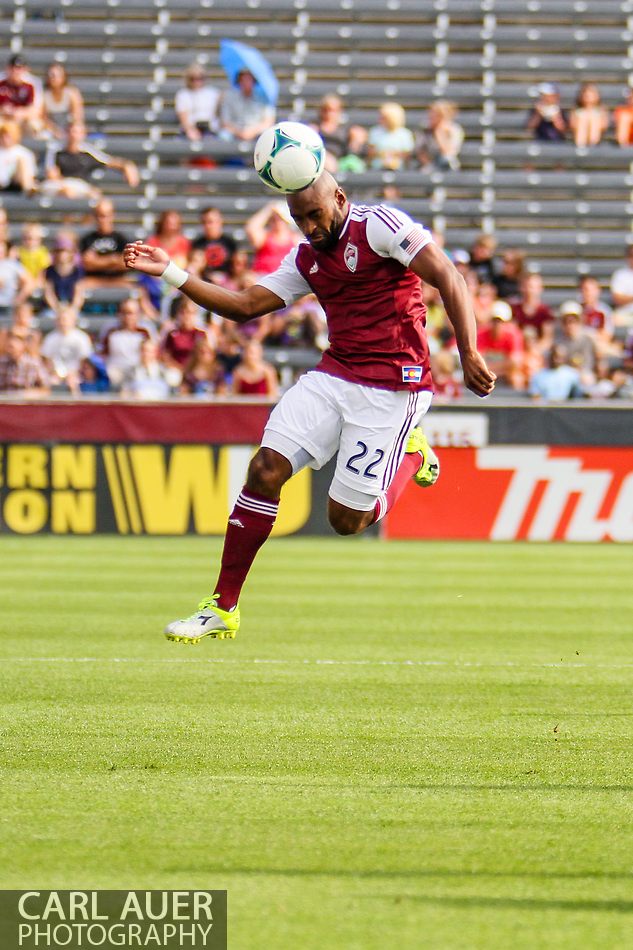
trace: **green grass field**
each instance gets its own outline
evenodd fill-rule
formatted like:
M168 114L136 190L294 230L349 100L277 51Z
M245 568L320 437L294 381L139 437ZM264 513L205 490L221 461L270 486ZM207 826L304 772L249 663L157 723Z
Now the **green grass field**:
M214 579L219 542L200 539L3 539L0 544L2 790L0 884L4 888L228 888L230 947L291 950L425 948L624 948L633 946L633 656L633 552L630 547L383 543L352 539L271 541L262 553L242 601L243 627L237 639L191 647L167 643L159 633L166 621L189 612Z

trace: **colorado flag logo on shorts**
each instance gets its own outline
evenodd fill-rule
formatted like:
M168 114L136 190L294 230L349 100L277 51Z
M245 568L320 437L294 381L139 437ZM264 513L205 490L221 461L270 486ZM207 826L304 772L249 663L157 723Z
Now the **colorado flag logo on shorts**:
M402 366L402 382L417 383L421 382L423 370L421 366Z

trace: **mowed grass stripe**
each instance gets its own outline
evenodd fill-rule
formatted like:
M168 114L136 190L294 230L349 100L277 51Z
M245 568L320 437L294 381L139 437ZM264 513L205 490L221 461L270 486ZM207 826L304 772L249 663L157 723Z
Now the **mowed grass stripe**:
M166 643L159 634L166 620L192 608L214 577L221 544L217 539L38 538L1 540L7 572L0 591L1 652L17 662L0 663L3 807L0 855L4 887L229 887L232 948L481 948L624 948L633 944L633 826L631 769L631 549L617 546L388 544L367 541L279 539L267 545L244 594L244 627L235 643L203 644L198 652ZM41 662L54 655L95 662ZM447 666L406 665L435 659Z

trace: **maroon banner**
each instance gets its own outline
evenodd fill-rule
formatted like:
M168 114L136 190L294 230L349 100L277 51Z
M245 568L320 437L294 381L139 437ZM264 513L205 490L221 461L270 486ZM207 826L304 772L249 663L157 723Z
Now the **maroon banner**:
M31 402L26 403L12 402L0 403L0 442L124 442L135 443L258 444L271 409L269 403L166 403L144 404L124 402Z

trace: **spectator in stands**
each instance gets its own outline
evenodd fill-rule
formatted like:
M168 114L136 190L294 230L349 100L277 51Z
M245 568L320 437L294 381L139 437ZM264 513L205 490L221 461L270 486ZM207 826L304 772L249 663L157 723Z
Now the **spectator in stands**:
M256 276L251 267L250 257L246 249L237 249L229 258L227 270L210 273L207 277L218 285L230 290L239 291L246 289L256 283ZM243 329L258 321L250 321L240 328Z
M199 309L197 305L187 297L181 296L175 299L173 311L176 322L175 326L169 330L163 339L161 347L161 354L166 365L183 369L188 363L198 341L207 339L207 332L198 325Z
M339 170L363 170L360 166L364 164L361 153L366 145L367 135L366 131L359 126L351 126L344 120L343 103L340 97L333 92L324 96L319 103L318 118L316 123L313 127L318 131L326 147L326 169L333 173ZM356 168L352 167L349 158L353 156L360 164Z
M327 326L322 308L314 296L310 295L297 301L288 307L262 317L261 332L258 336L265 346L291 348L325 349L327 345Z
M138 169L134 162L107 154L85 141L86 129L82 124L74 123L67 128L65 146L61 148L55 146L49 150L46 160L46 183L42 190L49 194L60 195L67 198L99 198L101 194L100 190L90 183L92 173L98 168L107 168L120 171L128 185L132 188L138 187L140 179Z
M624 104L617 107L614 111L615 134L618 145L622 147L630 147L633 143L633 88L628 87L625 94L626 99Z
M342 172L345 171L355 173L359 173L366 170L367 162L367 154L368 132L362 126L354 124L349 127L349 132L348 147L346 152L338 161L338 171Z
M267 274L275 271L283 259L299 242L300 236L296 228L291 224L286 202L272 201L266 204L250 217L247 221L245 227L246 234L255 252L252 265L253 271L258 274Z
M575 106L571 113L570 120L570 126L576 146L581 147L594 146L600 143L601 139L609 124L609 117L607 111L602 104L599 90L595 83L585 82L580 87Z
M576 300L569 300L562 303L559 309L559 321L555 331L554 344L563 353L566 363L577 369L580 375L581 382L585 385L593 382L596 362L596 349L591 334L584 329L582 322L582 307Z
M418 138L416 145L416 151L417 157L422 167L432 166L437 169L442 170L459 169L459 155L464 139L464 129L455 121L458 111L456 103L445 100L439 100L429 107L427 125Z
M119 284L129 284L129 275L123 262L123 250L128 240L126 236L114 228L115 215L114 204L108 199L101 199L95 208L94 213L96 227L80 240L80 249L82 265L86 276L86 286L111 286Z
M29 299L34 287L33 280L20 262L14 258L8 256L9 249L6 241L0 241L0 318L10 318L13 307Z
M134 369L126 387L126 395L142 399L152 399L161 400L169 397L174 379L170 377L170 370L160 361L158 346L153 340L147 339L141 343L139 363ZM177 372L175 380L176 386L180 382L181 374Z
M520 299L512 308L514 321L522 330L527 326L535 327L544 348L548 347L551 341L554 323L554 315L551 310L543 301L543 282L539 273L529 273L524 276L520 284Z
M470 254L465 248L457 248L446 252L460 274L465 277L470 271Z
M264 360L262 344L257 340L253 339L245 345L240 363L235 367L232 380L232 393L240 395L258 395L276 398L278 394L278 380L275 368L269 363Z
M0 392L11 392L20 391L25 395L43 395L48 392L49 382L45 367L41 359L27 352L25 339L14 333L9 333L6 343L6 351L0 355Z
M131 297L121 303L118 313L119 318L118 323L107 332L103 341L103 354L108 376L112 385L118 388L125 386L132 377L135 369L140 364L140 350L144 341L151 338L148 330L140 324L140 307L137 299Z
M613 366L609 368L608 377L612 386L612 390L608 398L617 399L633 400L633 378L620 366Z
M492 235L488 234L480 234L474 242L470 250L470 260L469 265L470 269L476 276L480 283L494 284L496 273L495 275L494 255L496 250L497 244L496 238Z
M557 86L553 83L545 82L539 85L538 89L539 97L528 118L527 127L529 131L533 132L535 139L544 142L560 142L565 140L569 127L569 121L566 113L560 106L560 94Z
M16 54L9 59L4 73L0 78L0 120L10 120L16 123L20 131L38 133L42 127L41 110L41 100L35 85L28 71L27 63L23 56Z
M626 264L616 269L611 277L610 284L611 295L614 308L613 318L616 326L633 326L633 243L627 247Z
M442 331L439 338L439 349L431 357L431 361L434 389L434 398L437 397L442 401L460 397L462 392L461 375L453 331L447 326Z
M82 95L79 89L69 82L65 67L60 63L53 62L48 66L45 76L43 95L43 120L44 128L57 139L64 139L68 128L74 124L84 126L84 104Z
M108 393L111 389L106 367L103 358L95 353L81 361L79 372L77 379L77 385L73 392L90 395Z
M225 138L249 142L254 140L275 121L275 109L264 98L257 89L255 78L249 70L241 70L237 76L235 85L224 92L221 99L220 114L221 135Z
M10 239L9 220L6 210L1 204L0 207L0 241L5 241L10 247L11 243Z
M17 122L10 120L4 120L0 126L0 191L22 191L28 194L35 192L37 188L35 176L36 170L36 163L35 156L32 151L21 144L21 135L20 128Z
M41 287L43 283L43 274L52 261L48 248L43 243L43 230L40 224L33 222L26 222L22 228L22 239L16 250L17 258L32 278L34 287Z
M207 336L203 335L196 340L194 347L183 368L183 379L181 389L181 393L199 396L214 394L218 395L226 393L227 389L224 367L218 359L215 350Z
M492 318L489 324L479 328L477 336L477 348L484 358L487 365L497 374L497 385L504 384L512 388L519 388L523 345L521 333L512 321L512 309L506 301L496 301L492 309Z
M596 364L595 381L585 387L585 395L593 399L630 398L632 390L627 397L627 375L622 365L613 366L608 358L600 358Z
M200 214L200 220L202 231L192 242L191 247L192 251L204 250L206 269L210 272L220 271L228 272L230 257L236 252L238 246L236 240L229 234L224 231L224 223L222 215L218 208L211 206L203 209Z
M61 305L56 312L55 328L45 336L41 346L41 355L45 361L53 382L64 383L71 377L77 377L81 361L93 353L93 346L90 336L77 326L77 313L73 308L67 305Z
M53 248L53 257L51 265L46 269L44 277L44 301L53 310L57 310L60 304L68 304L79 313L84 301L84 269L78 262L76 243L73 237L69 234L58 233Z
M472 303L478 327L488 326L492 320L493 309L498 298L496 288L493 283L476 284L475 292L471 296Z
M29 301L24 301L13 307L13 313L9 332L21 337L25 340L27 352L39 355L39 346L41 338L41 334L38 328L38 322L34 315L33 306Z
M415 143L413 133L406 126L406 113L402 106L394 102L386 102L380 107L378 124L369 129L367 153L370 166L376 169L398 170L406 165L414 151Z
M204 68L194 61L187 69L184 74L185 85L177 91L175 99L175 109L182 132L191 141L199 141L204 135L216 134L219 129L218 111L220 99L220 92L217 88L206 82L206 76Z
M520 284L525 274L525 253L519 249L508 248L501 254L501 266L498 273L495 273L493 280L499 297L513 303L518 299L520 292Z
M429 284L423 283L421 288L424 302L426 307L426 328L430 343L447 324L447 317L441 296L438 290Z
M526 326L523 332L523 348L515 376L515 388L521 390L529 390L532 378L544 367L544 356L537 332L534 327Z
M567 364L564 350L558 346L553 346L550 352L548 367L537 372L531 380L529 392L536 399L542 399L546 401L563 401L573 398L581 397L583 393L579 371Z
M157 221L155 233L149 237L146 242L149 246L161 248L167 252L172 260L182 267L186 267L191 247L191 241L183 234L181 214L176 210L169 209L162 212Z
M613 339L613 326L612 311L609 305L601 300L601 289L599 281L591 275L583 275L579 281L579 293L582 310L581 315L584 326L594 334L598 347L602 351L609 347Z
M338 168L338 160L348 152L349 128L343 118L343 103L339 96L333 93L323 97L319 104L317 123L313 127L318 131L324 143L326 150L326 169L335 174Z

